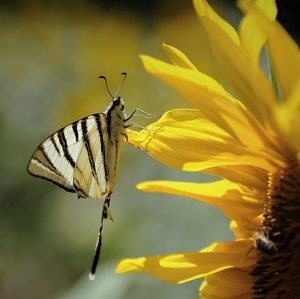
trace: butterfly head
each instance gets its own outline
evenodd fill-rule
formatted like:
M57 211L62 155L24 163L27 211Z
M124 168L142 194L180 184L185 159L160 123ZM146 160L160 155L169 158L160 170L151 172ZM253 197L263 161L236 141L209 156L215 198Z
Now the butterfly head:
M123 99L121 97L117 96L113 98L110 103L109 103L104 111L104 113L109 114L115 114L115 113L119 114L119 113L123 114L125 113L124 108L125 108Z
M118 96L116 97L114 97L112 101L112 106L116 108L119 107L120 110L124 110L124 102L122 98Z

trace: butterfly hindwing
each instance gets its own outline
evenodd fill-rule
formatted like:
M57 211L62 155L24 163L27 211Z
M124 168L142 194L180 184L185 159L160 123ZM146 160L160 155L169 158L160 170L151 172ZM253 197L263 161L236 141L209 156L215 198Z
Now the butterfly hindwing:
M107 146L108 137L106 119L105 115L101 114L91 116L86 120L86 124L82 121L82 130L85 134L74 169L74 186L78 195L82 197L88 197L100 200L107 191L108 184L107 183L109 175L107 156L109 149ZM93 121L94 123L93 127L89 130L87 130L89 122Z

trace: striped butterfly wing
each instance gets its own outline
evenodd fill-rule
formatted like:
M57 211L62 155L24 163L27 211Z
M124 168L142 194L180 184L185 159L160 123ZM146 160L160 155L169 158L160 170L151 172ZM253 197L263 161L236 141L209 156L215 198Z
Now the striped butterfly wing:
M110 175L108 171L107 163L105 153L109 151L107 142L108 138L106 114L95 114L81 120L81 127L83 135L83 140L74 169L74 187L78 196L84 198L89 197L95 199L103 198L107 191L109 178Z
M98 123L106 123L106 114L94 114L79 120L61 129L43 141L33 154L28 165L28 172L35 176L43 178L70 192L76 192L79 197L89 197L97 199L101 198L106 188L106 184L105 180L100 183L97 173L101 173L101 169L104 169L103 163L98 163L101 159L101 152L103 144L102 145L99 139ZM95 165L98 165L97 171Z

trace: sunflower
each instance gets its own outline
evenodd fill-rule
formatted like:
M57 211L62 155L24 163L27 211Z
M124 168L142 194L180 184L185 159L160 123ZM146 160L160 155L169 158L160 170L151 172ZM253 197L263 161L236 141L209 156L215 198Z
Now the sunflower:
M200 171L218 176L223 179L210 183L173 182L169 181L151 181L138 184L137 189L147 192L158 192L186 196L219 207L231 220L231 228L235 235L235 241L215 243L197 252L172 254L122 260L118 266L116 272L144 272L171 283L183 283L202 277L206 278L199 289L200 298L300 298L300 206L300 168L298 155L300 148L299 130L300 70L299 48L283 28L276 20L277 8L274 0L239 1L238 5L244 14L238 32L212 10L205 0L194 0L194 7L208 34L215 57L235 95L232 95L213 79L197 70L183 53L171 46L163 46L173 65L145 56L141 58L147 71L175 89L196 109L177 109L166 112L159 120L140 132L129 132L128 137L129 142L147 151L153 158L166 165L184 171ZM270 74L265 74L259 64L261 52L266 51L269 60Z

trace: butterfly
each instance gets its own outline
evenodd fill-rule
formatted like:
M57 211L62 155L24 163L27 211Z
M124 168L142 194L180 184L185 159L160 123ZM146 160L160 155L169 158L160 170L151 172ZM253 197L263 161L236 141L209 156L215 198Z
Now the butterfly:
M77 193L78 198L83 198L104 199L100 225L92 266L89 276L90 280L94 279L97 266L100 255L102 240L103 224L108 218L113 220L110 210L110 202L114 187L118 178L118 171L121 152L123 143L127 139L126 130L131 124L129 121L137 110L135 110L127 117L124 108L124 102L122 98L118 96L112 96L112 99L106 108L103 113L98 113L87 116L62 128L43 141L34 152L29 162L27 170L31 175L45 179L69 192ZM107 84L106 78L102 76L98 78L103 78ZM124 76L123 82L126 77L126 73L122 73Z

